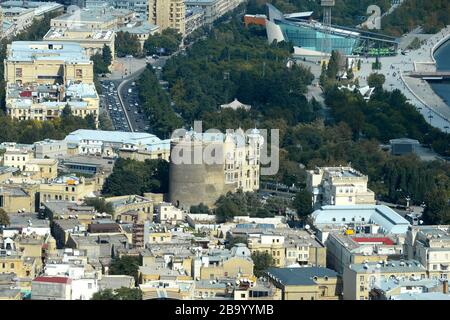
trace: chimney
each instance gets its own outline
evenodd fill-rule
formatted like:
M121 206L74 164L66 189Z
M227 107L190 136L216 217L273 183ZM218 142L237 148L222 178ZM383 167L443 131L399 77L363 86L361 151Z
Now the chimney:
M448 280L445 280L443 283L443 292L444 294L448 294Z

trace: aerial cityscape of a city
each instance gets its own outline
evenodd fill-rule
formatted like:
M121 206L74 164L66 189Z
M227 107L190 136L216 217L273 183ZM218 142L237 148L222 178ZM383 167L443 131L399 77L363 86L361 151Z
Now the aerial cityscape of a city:
M282 307L276 300L314 301L321 300L449 300L450 256L450 0L0 0L0 146L0 300L181 300L169 313L180 317L224 315L276 315Z

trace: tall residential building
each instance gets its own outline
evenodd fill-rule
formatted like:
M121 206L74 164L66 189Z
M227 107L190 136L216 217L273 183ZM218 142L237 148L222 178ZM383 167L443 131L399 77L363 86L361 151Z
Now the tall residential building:
M313 203L315 208L325 205L348 205L375 204L375 196L374 192L367 188L368 178L367 176L350 167L318 167L314 170L307 171L307 190L313 194Z
M148 19L149 23L154 24L159 26L161 31L170 28L177 30L180 33L184 35L185 33L185 21L186 9L184 0L148 0Z

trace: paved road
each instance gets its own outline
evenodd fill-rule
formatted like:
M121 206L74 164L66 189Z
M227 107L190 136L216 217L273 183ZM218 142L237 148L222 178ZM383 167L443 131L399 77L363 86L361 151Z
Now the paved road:
M417 50L412 50L403 54L399 53L397 56L380 58L382 69L376 72L385 75L386 79L384 86L385 90L390 90L399 89L424 117L427 122L445 132L450 126L449 118L450 116L450 109L440 97L434 92L429 84L425 81L419 80L415 80L407 76L408 72L414 71L415 67L414 63L433 61L432 50L436 43L446 37L450 32L450 28L446 28L440 32L428 38L421 48ZM365 59L364 57L361 70L355 75L358 77L360 85L366 85L368 74L373 73L372 64L376 58ZM413 38L420 30L413 30Z
M121 103L117 94L117 88L120 82L121 81L106 80L102 80L101 84L103 88L103 96L100 102L101 108L107 111L115 130L120 131L130 131L130 126Z

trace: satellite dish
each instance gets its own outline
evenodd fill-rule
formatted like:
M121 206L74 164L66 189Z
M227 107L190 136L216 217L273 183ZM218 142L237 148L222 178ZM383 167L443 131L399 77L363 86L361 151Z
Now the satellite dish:
M310 227L307 223L307 225L305 225L305 229L308 230L310 229Z

